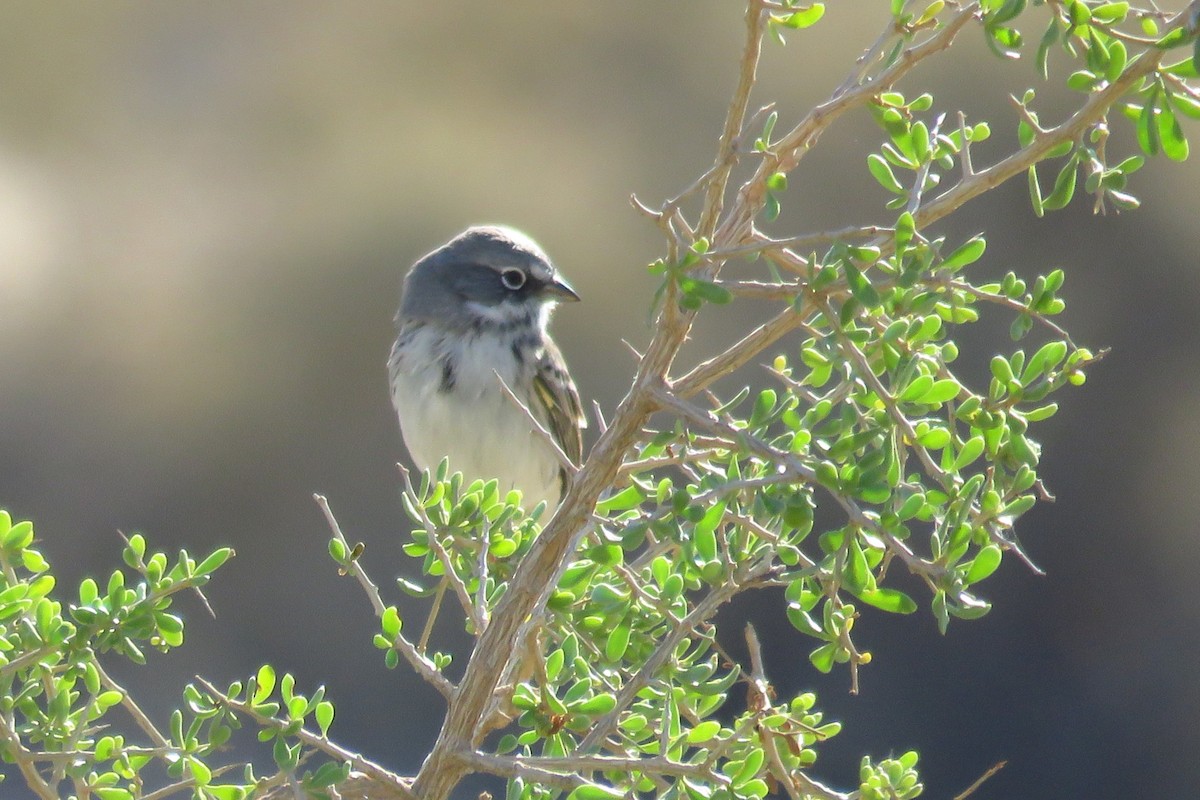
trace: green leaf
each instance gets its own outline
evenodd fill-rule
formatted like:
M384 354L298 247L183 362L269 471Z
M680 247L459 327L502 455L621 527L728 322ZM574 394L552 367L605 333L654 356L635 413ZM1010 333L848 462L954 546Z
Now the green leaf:
M198 759L189 757L187 761L188 768L195 782L199 786L206 786L211 782L212 776L212 772L203 762Z
M891 167L885 158L878 154L873 153L867 158L869 170L874 178L888 191L898 195L905 195L906 191L897 179L892 171Z
M933 0L920 15L913 24L913 28L919 28L932 20L944 9L945 5L944 0Z
M1136 123L1136 131L1139 147L1148 155L1156 155L1159 151L1159 128L1155 118L1158 112L1155 105L1156 97L1153 93L1141 110Z
M402 621L395 606L388 606L385 610L381 618L381 628L385 636L394 641L401 631L402 625Z
M689 277L685 277L680 280L680 288L685 294L713 304L721 305L729 303L733 298L732 293L726 288L711 282Z
M927 374L921 374L914 378L908 385L903 392L897 399L903 402L914 402L925 395L933 385L934 381L933 377Z
M33 524L29 521L23 521L9 527L5 526L6 530L2 538L2 545L5 549L16 550L27 547L31 544L34 538Z
M1176 161L1183 161L1187 159L1189 152L1189 147L1186 138L1169 102L1160 110L1157 120L1157 132L1162 151L1170 159Z
M1019 340L1029 333L1032 329L1033 325L1032 317L1028 314L1023 313L1015 317L1010 327L1010 337L1015 341Z
M857 595L866 590L872 578L865 556L857 537L852 535L849 542L849 548L843 578L847 588Z
M1067 87L1075 91L1086 92L1090 92L1096 83L1096 76L1093 72L1086 70L1079 70L1072 73L1068 78L1066 83Z
M931 603L931 607L937 623L939 631L942 635L945 635L949 622L948 609L945 591L939 589L935 594Z
M939 269L951 271L955 271L976 261L982 256L986 248L986 241L979 235L969 240L946 257L942 261L939 265Z
M909 614L917 610L917 603L906 594L898 590L886 587L880 587L857 595L863 602L890 613Z
M589 716L597 716L609 713L616 707L616 699L614 695L610 693L603 693L597 695L578 705L571 708L573 712Z
M894 235L895 241L895 248L898 255L902 254L915 235L915 224L913 216L910 212L906 211L897 218Z
M605 654L607 659L614 662L619 661L624 655L628 647L631 631L630 627L623 623L616 626L610 634L605 645Z
M793 29L802 29L810 27L820 20L823 16L825 12L825 3L813 3L808 7L795 12L782 19L780 23L786 27Z
M980 550L971 563L965 578L966 584L973 584L985 579L995 572L1001 563L1002 557L1001 549L996 544L989 544Z
M991 372L994 378L1002 384L1006 386L1014 380L1015 376L1010 362L1001 355L996 355L991 359L990 366Z
M621 491L599 502L596 507L596 513L606 515L616 511L622 511L639 506L644 499L640 487L636 484L632 484Z
M961 387L955 379L943 379L935 382L931 386L920 398L919 402L923 404L934 405L940 405L953 398L957 397L961 390Z
M949 431L943 427L932 427L923 433L919 433L917 439L922 446L932 450L936 450L946 447L950 442L951 436Z
M854 265L847 261L844 266L848 285L852 295L866 308L877 308L882 301L880 295L863 272Z
M1128 61L1128 54L1125 45L1119 40L1114 40L1109 47L1110 58L1105 70L1105 77L1110 83L1116 81L1124 71Z
M1025 421L1032 422L1038 422L1051 417L1057 412L1059 406L1055 403L1048 404L1031 410L1024 413Z
M229 547L224 547L216 550L199 564L196 568L194 574L197 576L202 576L210 574L220 567L231 557L235 554L233 549Z
M963 445L952 466L953 471L960 471L971 464L982 454L985 442L982 435L976 435L967 440Z
M274 689L276 681L276 675L272 666L268 664L264 664L259 669L256 675L256 687L252 700L252 704L257 705L265 701L271 694Z
M781 206L776 196L769 191L766 196L764 210L764 215L767 221L774 221L779 217L781 210Z
M922 122L918 121L911 126L910 133L910 139L913 155L919 162L924 163L929 159L930 151L928 127Z
M1128 14L1130 4L1127 2L1110 2L1098 6L1091 9L1091 15L1093 20L1103 24L1109 24L1123 22Z
M690 744L700 744L708 741L715 737L720 732L721 726L720 722L715 720L707 720L694 727L688 734L686 740Z
M315 717L322 736L326 736L329 728L334 718L335 710L333 704L328 701L322 701L316 705L315 713Z
M1170 49L1184 44L1191 40L1195 33L1185 25L1173 29L1164 36L1155 42L1155 46L1161 49Z
M1077 180L1077 160L1073 156L1060 171L1056 179L1054 187L1050 195L1043 199L1042 206L1045 210L1058 210L1068 205L1073 196Z
M1029 361L1021 377L1021 383L1027 385L1044 374L1056 368L1066 356L1068 348L1066 341L1052 341L1042 346Z
M1037 173L1036 166L1030 166L1028 170L1028 182L1032 208L1036 216L1040 218L1044 215L1043 199Z
M1177 94L1171 96L1171 100L1174 110L1192 119L1200 119L1200 100L1196 100L1185 94ZM1119 171L1119 167L1114 169Z
M36 574L43 572L49 569L50 565L38 550L26 549L21 552L22 565L31 573Z
M812 651L809 656L809 660L818 671L828 674L832 669L837 651L837 646L832 643L826 643Z
M625 792L612 788L594 784L585 784L572 790L568 796L567 800L620 800L625 797Z
M126 789L117 787L96 787L91 792L100 800L133 800L133 794Z
M328 543L328 551L332 559L338 563L343 563L346 558L346 547L339 539L331 538Z

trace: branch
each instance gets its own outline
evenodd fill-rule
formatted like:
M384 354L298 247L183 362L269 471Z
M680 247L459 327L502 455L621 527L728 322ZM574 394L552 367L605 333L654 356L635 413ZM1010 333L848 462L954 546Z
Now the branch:
M350 763L352 767L375 783L391 791L387 796L404 800L416 800L416 795L412 792L409 780L393 773L360 755L347 750L321 736L301 727L293 732L292 725L260 713L249 703L231 698L204 679L197 675L196 680L219 703L254 720L259 726L277 731L287 730L289 735L312 748L322 752L339 761Z
M393 644L418 675L428 682L441 694L448 699L455 693L455 686L401 633L396 638ZM357 579L368 597L377 618L381 618L385 610L385 606L377 588L367 575L357 559L348 559L348 569ZM347 553L351 552L351 548L344 536L331 510L326 498L319 494L313 494L314 499L323 512L335 538L345 546Z
M651 414L657 409L657 392L691 329L696 311L679 308L670 283L654 335L640 362L630 390L619 405L608 427L597 441L552 518L519 565L486 630L479 637L435 743L413 785L414 794L427 800L443 800L470 769L468 758L475 749L492 696L510 670L513 647L526 620L540 612L564 559L572 552L590 520L598 498L615 480ZM727 118L738 122L724 138L723 150L731 147L744 114L758 56L762 30L758 0L750 0L747 53L742 60L742 77ZM717 169L725 178L713 177L703 213L715 223L731 164ZM673 231L669 221L658 219L665 232ZM713 274L719 269L719 262L713 265Z
M778 172L787 172L794 168L826 129L846 111L867 103L880 92L892 86L925 59L949 47L961 29L978 12L978 2L971 2L966 4L946 25L921 44L906 50L895 64L864 85L855 81L855 88L845 91L840 90L830 99L816 107L777 143L761 162L754 175L740 188L737 207L721 225L713 239L723 247L740 244L752 232L752 222L765 203L767 178Z
M585 755L554 757L497 756L483 753L474 753L467 757L480 771L505 777L533 777L541 783L548 777L555 779L551 784L559 788L570 789L588 782L571 774L610 771L624 771L655 775L688 776L729 786L729 778L714 772L703 764L688 764L674 761L663 757L645 758L595 755Z
M355 577L361 585L371 604L376 617L382 617L385 607L377 587L370 579L357 559L350 559L347 568ZM320 508L335 539L343 544L347 553L352 553L352 548L346 539L329 505L327 498L319 494L314 494L313 498Z
M497 371L492 370L503 392L523 413L532 426L534 434L539 436L553 451L568 475L572 476L580 469L565 452L550 431L537 419L529 408L515 393L504 380Z
M119 692L122 698L121 703L146 735L157 748L171 748L170 742L157 729L146 715L134 701L129 693L107 674L100 664L97 658L93 662L103 684L112 690Z
M711 238L721 214L724 196L732 170L736 162L738 141L749 102L749 96L756 79L756 71L761 52L761 46L767 15L761 0L749 0L745 16L746 34L737 87L727 112L725 123L712 176L708 183L704 205L697 231L698 236Z
M1064 141L1075 141L1082 137L1087 128L1104 118L1113 104L1148 75L1156 70L1169 51L1157 48L1150 48L1140 54L1118 79L1089 97L1082 107L1060 125L1035 133L1035 138L1028 146L997 163L962 180L924 207L915 217L916 227L923 228L944 217L969 201L1027 170ZM1167 27L1172 28L1200 12L1200 0L1193 0L1187 7L1172 18Z
M58 800L59 795L44 779L38 770L32 758L32 754L22 743L11 720L7 717L2 717L0 721L0 737L10 750L12 758L17 764L23 778L30 789L34 791L41 800Z
M677 396L685 398L693 396L707 387L716 380L749 363L764 350L802 323L803 315L789 307L751 332L721 353L703 362L681 377L671 382L671 389Z

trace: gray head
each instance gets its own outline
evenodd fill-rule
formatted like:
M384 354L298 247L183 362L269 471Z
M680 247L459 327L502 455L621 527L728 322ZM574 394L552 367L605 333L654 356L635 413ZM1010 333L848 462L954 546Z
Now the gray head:
M525 321L542 325L550 305L557 301L576 301L580 298L569 285L557 275L554 267L542 249L524 233L505 226L476 226L468 229L415 263L405 278L404 295L398 319L417 319L457 328L486 325L510 325Z

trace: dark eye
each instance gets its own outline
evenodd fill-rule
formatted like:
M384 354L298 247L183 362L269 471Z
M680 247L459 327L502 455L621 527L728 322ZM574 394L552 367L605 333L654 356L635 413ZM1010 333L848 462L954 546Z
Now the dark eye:
M521 270L517 268L508 268L501 271L500 275L501 281L504 287L512 291L516 291L522 288L525 284L527 279L525 273Z

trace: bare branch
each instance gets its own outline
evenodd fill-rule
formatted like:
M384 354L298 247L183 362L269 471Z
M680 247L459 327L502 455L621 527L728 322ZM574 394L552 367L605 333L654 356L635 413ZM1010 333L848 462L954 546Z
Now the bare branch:
M102 684L112 690L119 692L122 698L121 703L126 710L155 746L161 748L169 748L171 743L161 734L124 688L119 685L101 666L97 658L93 663L101 679Z
M975 792L981 785L992 777L1007 765L1007 761L1000 761L987 770L964 791L955 796L953 800L964 800Z
M537 419L529 408L515 393L502 378L498 372L493 372L503 392L524 414L533 427L534 431L555 453L562 467L567 471L568 475L574 475L579 468L564 451L550 431Z
M728 110L712 177L708 182L704 205L697 231L700 236L711 238L721 214L726 187L736 160L738 139L749 103L749 96L755 82L767 14L760 0L749 0L745 16L746 36L739 74L738 84Z
M356 578L366 594L377 618L382 616L385 610L385 605L376 586L370 579L361 565L358 559L351 559L347 568ZM352 552L352 548L343 533L330 507L327 498L319 494L314 494L313 498L321 509L333 536L343 545L347 553Z
M788 307L718 355L707 360L671 383L671 390L682 398L691 397L706 388L719 378L749 363L765 349L802 323L803 315Z

